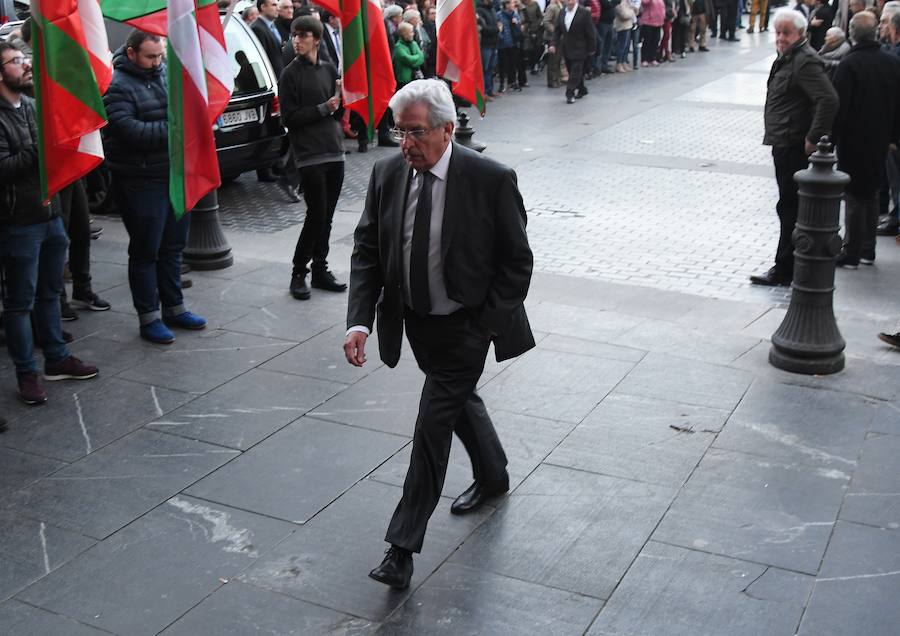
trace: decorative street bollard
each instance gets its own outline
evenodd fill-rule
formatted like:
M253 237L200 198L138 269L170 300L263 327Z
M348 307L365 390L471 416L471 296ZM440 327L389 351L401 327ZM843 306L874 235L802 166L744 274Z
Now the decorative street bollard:
M218 209L217 190L213 190L200 200L190 213L190 226L187 244L183 252L184 262L197 270L216 270L230 267L233 263L230 246L225 237L220 224Z
M839 372L844 368L844 354L845 342L838 329L833 310L833 299L836 258L843 245L838 233L841 196L850 179L847 174L834 169L836 158L828 138L824 136L818 144L818 150L810 158L811 166L794 174L794 178L799 185L799 202L798 219L792 235L795 261L790 305L781 325L772 337L772 346L769 353L769 362L776 367L794 373L823 375Z
M458 120L458 124L455 129L455 141L461 145L469 148L478 152L482 152L486 148L485 144L472 140L475 130L469 124L469 119L465 112L460 108L457 113Z

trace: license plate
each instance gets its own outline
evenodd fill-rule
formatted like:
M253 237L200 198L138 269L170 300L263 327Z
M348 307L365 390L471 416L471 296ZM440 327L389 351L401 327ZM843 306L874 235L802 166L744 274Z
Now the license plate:
M259 122L259 114L258 110L254 108L227 112L222 113L221 118L221 126L226 127L255 122Z

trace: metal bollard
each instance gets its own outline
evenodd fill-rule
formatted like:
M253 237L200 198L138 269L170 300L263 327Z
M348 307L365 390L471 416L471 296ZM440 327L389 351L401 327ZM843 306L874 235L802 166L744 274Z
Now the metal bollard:
M840 204L844 189L851 179L846 173L835 170L836 157L832 150L828 137L823 137L818 144L818 150L810 158L810 167L795 173L794 178L799 186L799 202L798 219L792 236L795 259L791 301L785 318L773 337L768 361L774 366L793 373L825 375L842 371L845 363L844 353L845 343L838 329L833 310L833 299L836 258L842 246L839 230Z
M461 108L457 110L458 124L455 129L455 141L461 145L469 148L478 152L483 152L486 147L486 144L471 140L476 130L469 125L469 119L465 112Z
M216 270L230 267L233 263L230 246L222 230L219 220L217 190L213 190L200 200L190 213L190 227L186 246L183 252L183 260L195 270Z

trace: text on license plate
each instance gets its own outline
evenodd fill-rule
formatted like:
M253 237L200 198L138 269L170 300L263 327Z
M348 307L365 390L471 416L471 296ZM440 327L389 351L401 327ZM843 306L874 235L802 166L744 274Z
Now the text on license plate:
M221 114L222 126L226 127L241 124L259 121L259 113L257 109L253 108L254 109L248 109L226 112Z

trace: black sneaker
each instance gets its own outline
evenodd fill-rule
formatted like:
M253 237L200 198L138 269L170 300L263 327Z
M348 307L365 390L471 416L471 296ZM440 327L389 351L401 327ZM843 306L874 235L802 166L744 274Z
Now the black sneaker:
M312 287L328 291L337 292L342 292L347 289L347 285L338 281L331 271L326 270L321 272L314 272L312 275Z
M875 260L875 256L874 251L868 252L864 251L864 252L860 254L859 261L860 264L870 266L874 265Z
M65 322L74 321L78 319L78 316L74 309L66 302L61 302L60 311L60 316L61 320Z
M70 304L74 307L94 311L105 311L110 309L110 304L89 290L88 292L77 294L73 292Z
M309 287L306 282L306 275L293 275L290 284L289 290L293 298L300 300L308 300L311 296L311 292Z
M846 269L858 269L859 264L861 259L857 258L850 258L846 252L841 252L838 256L836 262L836 267L840 267Z

